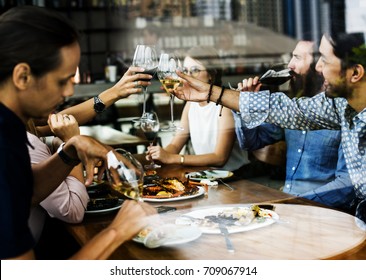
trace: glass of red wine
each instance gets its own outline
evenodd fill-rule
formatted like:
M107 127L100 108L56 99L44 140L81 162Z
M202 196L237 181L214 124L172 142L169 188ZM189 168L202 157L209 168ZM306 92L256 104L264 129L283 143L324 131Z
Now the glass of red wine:
M160 123L157 114L154 112L150 112L146 113L145 118L141 119L140 125L141 129L144 133L146 138L150 141L150 145L151 147L154 143L158 132L159 132L160 128ZM151 170L162 167L160 165L155 163L152 157L149 164L144 166L146 170Z
M266 72L260 77L259 82L260 82L265 85L273 85L278 86L283 84L289 80L293 77L293 71L289 69L285 69L277 71L271 69Z
M132 66L135 66L140 67L146 69L142 72L138 72L138 73L149 74L153 77L157 69L158 64L158 60L156 52L155 47L150 45L137 45L134 55L132 63ZM143 103L142 114L140 118L137 118L132 121L139 122L146 116L146 98L148 91L147 92L147 87L143 87ZM146 81L151 81L149 80L143 80Z

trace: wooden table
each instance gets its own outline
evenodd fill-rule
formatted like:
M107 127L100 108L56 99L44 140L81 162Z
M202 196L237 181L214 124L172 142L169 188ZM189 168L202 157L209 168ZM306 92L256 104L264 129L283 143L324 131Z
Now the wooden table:
M148 249L142 244L131 241L121 245L110 258L113 259L153 259L162 260L171 259L175 260L190 259L324 259L366 259L366 232L359 229L355 223L355 218L348 214L320 206L312 201L292 196L247 180L230 181L230 183L236 190L232 191L221 183L216 190L210 190L208 197L202 196L191 199L173 202L150 202L155 205L167 205L176 207L177 211L159 215L164 221L174 223L176 217L180 215L202 207L219 206L233 204L272 203L276 206L275 210L281 219L289 223L277 223L261 228L250 231L230 234L230 238L235 248L235 253L228 252L225 245L224 237L219 234L204 234L199 238L191 242L170 247L161 247L154 249ZM66 224L68 230L80 244L84 244L105 227L113 218L115 213L99 215L87 215L82 223L74 225ZM173 165L163 167L157 171L162 176L184 178L185 173L203 168L189 168Z

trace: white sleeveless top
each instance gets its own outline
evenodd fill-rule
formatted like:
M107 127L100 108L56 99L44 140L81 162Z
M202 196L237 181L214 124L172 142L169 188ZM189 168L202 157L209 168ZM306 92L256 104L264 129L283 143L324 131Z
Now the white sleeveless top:
M196 155L212 153L215 151L218 134L218 129L219 115L221 107L212 102L204 106L200 106L199 103L194 102L190 102L190 108L188 113L188 117L192 147ZM239 168L243 165L249 163L247 151L241 150L236 139L233 148L227 162L222 168L226 170L233 171Z

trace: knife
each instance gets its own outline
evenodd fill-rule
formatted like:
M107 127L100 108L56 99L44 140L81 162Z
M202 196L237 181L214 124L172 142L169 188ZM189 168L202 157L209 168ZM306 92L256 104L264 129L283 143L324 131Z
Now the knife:
M220 231L224 236L226 244L226 245L228 252L232 252L231 253L235 252L233 245L229 237L229 233L227 228L223 223L219 223L219 227Z

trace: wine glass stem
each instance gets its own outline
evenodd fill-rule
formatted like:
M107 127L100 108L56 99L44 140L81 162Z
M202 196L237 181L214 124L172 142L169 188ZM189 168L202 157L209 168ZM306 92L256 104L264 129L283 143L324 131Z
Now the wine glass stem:
M150 161L150 166L154 166L155 163L152 157L153 156L150 156L151 160ZM150 143L150 145L148 146L152 147L154 143L155 139L155 137Z
M170 102L171 118L171 125L174 126L174 95L172 94L170 94Z
M144 116L146 112L146 101L147 91L147 87L144 87L143 90L143 109L142 116Z

